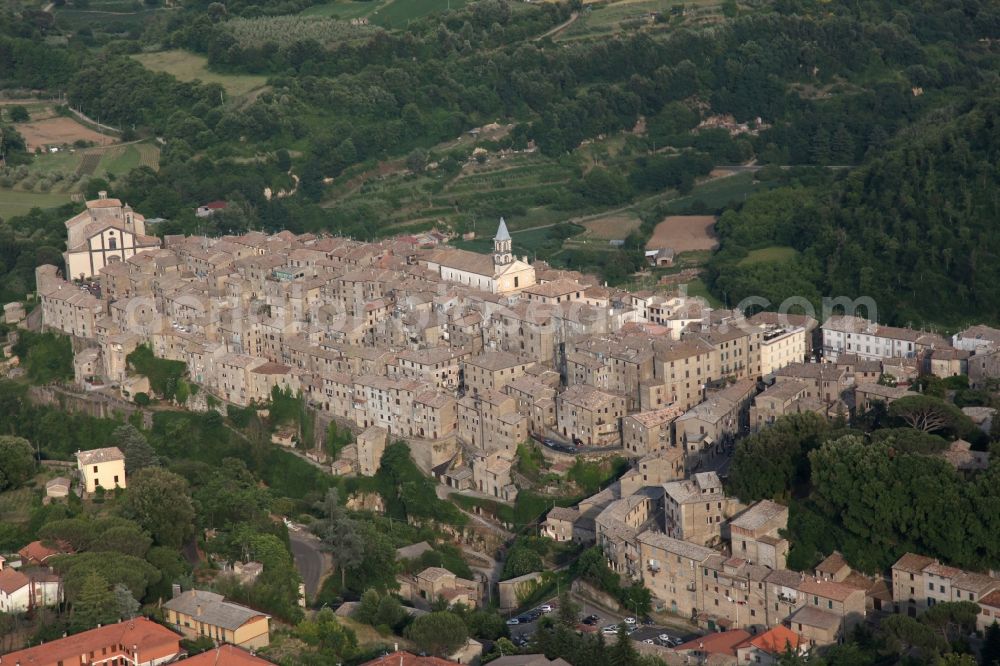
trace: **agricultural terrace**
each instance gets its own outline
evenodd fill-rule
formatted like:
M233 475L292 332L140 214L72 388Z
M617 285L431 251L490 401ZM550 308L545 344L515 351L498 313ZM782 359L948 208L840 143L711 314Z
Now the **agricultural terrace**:
M696 0L685 2L681 0L621 0L616 2L586 2L577 19L553 36L556 41L602 38L627 31L644 30L667 30L682 25L694 26L718 22L723 18L720 7L721 3L716 0Z
M29 164L0 168L0 217L8 217L26 213L34 207L44 208L57 206L79 198L88 179L92 177L119 177L142 165L158 170L160 149L151 143L137 143L80 149L70 148L54 153L45 152L33 156Z
M466 4L469 0L375 0L364 2L353 0L335 0L335 1L309 7L302 12L302 16L322 16L346 20L357 19L366 19L371 23L386 28L403 28L409 21L435 13L459 8Z
M58 116L49 106L31 115L31 120L23 123L16 123L15 127L25 140L27 150L32 153L37 149L44 149L49 146L58 146L71 145L78 141L102 144L109 144L114 142L113 138L95 131L71 118Z
M623 240L631 233L639 228L641 221L637 215L626 212L597 218L580 222L586 230L580 239L609 240Z
M378 30L375 26L351 22L325 17L277 16L273 17L236 18L224 22L223 27L230 32L242 49L268 43L286 45L296 42L312 40L327 48L335 46L341 43L364 39Z
M714 233L715 216L707 215L683 215L665 217L655 228L653 234L646 246L647 250L673 249L677 254L688 251L713 250L717 247L718 243Z
M209 70L207 58L184 50L168 50L134 55L133 57L150 70L169 74L181 81L188 82L198 80L204 83L216 83L222 86L229 96L239 97L265 85L267 77L259 75L237 74L221 74Z

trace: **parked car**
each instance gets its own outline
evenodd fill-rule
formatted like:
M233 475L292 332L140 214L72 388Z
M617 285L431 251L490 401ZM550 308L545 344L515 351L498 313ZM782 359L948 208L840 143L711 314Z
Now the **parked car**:
M544 604L537 609L543 613L549 613L553 611L553 607L549 604Z
M625 618L624 619L624 623L631 626L636 624L636 619L633 617L627 617Z
M645 644L651 645L655 645L655 641L652 639L646 639L642 642Z
M602 631L605 635L617 635L619 632L619 626L612 624L613 625L608 625L603 628Z
M506 621L506 624L512 626L520 624L520 622L519 618L511 618Z
M592 614L587 616L582 619L582 623L586 625L593 625L599 622L601 618L597 614Z
M542 442L545 446L554 447L558 444L558 443L551 439L547 438L542 440Z
M673 637L667 634L660 634L657 639L663 644L671 647L675 647L683 642L679 638Z

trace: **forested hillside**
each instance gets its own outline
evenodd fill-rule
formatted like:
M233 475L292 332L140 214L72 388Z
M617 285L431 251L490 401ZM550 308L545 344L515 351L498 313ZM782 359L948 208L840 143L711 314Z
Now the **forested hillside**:
M872 154L866 164L828 187L802 187L772 192L748 201L740 210L727 213L719 224L724 249L712 259L712 285L728 292L732 301L759 293L776 302L789 296L804 296L815 301L822 295L870 296L876 301L882 321L955 324L978 320L1000 321L1000 235L997 228L1000 211L1000 98L994 94L979 100L958 101L931 114L893 140L887 150ZM741 266L739 262L751 248L786 244L802 252L792 265Z

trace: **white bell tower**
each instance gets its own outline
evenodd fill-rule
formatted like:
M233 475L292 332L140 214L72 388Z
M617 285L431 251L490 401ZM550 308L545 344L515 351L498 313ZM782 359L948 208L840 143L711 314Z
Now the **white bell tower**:
M494 241L494 264L496 267L505 266L513 263L514 258L512 252L512 241L504 220L501 216L499 226Z

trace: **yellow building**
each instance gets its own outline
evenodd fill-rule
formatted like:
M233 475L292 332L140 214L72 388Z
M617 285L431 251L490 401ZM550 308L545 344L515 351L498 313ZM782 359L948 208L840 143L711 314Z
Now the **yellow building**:
M67 233L67 250L64 254L68 278L88 279L97 276L102 268L116 262L124 262L139 252L160 247L160 239L145 235L145 218L117 199L108 198L106 192L101 191L98 199L86 202L86 210L65 222Z
M226 601L222 595L213 592L197 590L191 590L177 595L164 604L167 622L191 639L206 637L216 641L229 643L251 649L260 648L269 645L269 622L270 616L245 606Z
M85 451L78 451L76 455L80 477L86 493L91 495L99 487L106 489L126 488L126 481L124 455L116 446Z

